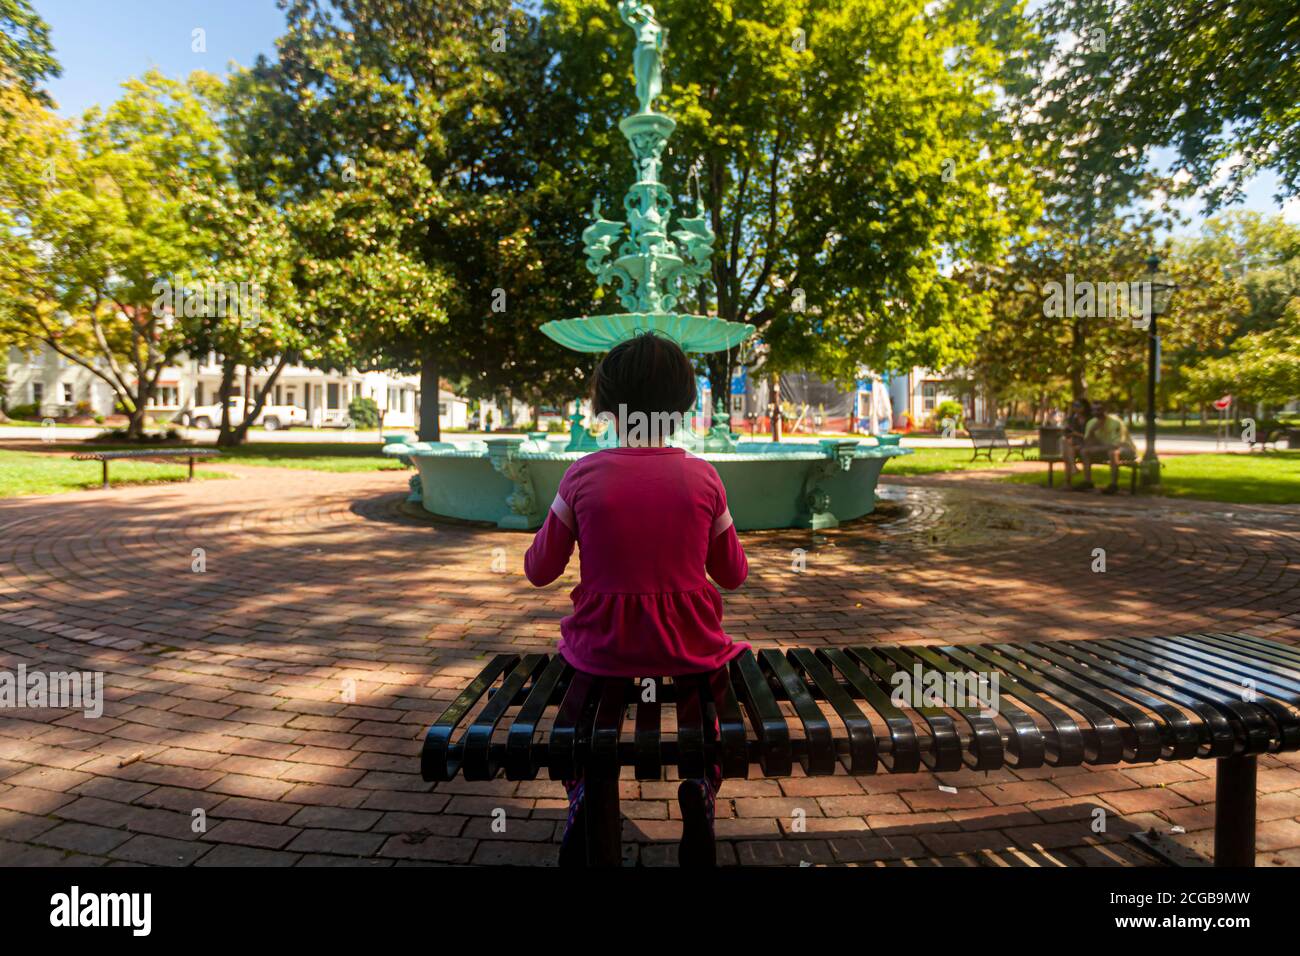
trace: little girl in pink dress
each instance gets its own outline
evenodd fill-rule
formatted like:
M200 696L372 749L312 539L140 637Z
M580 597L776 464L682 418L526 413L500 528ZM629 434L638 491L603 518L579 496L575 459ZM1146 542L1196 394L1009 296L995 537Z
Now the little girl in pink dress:
M559 653L575 668L595 675L636 677L706 673L720 668L750 645L732 641L721 627L722 598L708 578L730 591L746 579L748 567L728 509L725 490L712 464L681 449L664 446L661 424L687 412L695 403L695 375L688 358L673 341L648 332L614 347L597 367L592 386L592 409L617 421L618 445L583 457L567 470L544 523L525 556L525 573L534 586L547 586L563 573L577 543L580 551L580 581L571 594L574 612L562 620ZM713 806L721 775L716 768L707 778L683 781L678 791L683 814L682 865L710 865L713 861ZM566 781L570 802L568 825L561 846L561 865L582 860L583 781Z

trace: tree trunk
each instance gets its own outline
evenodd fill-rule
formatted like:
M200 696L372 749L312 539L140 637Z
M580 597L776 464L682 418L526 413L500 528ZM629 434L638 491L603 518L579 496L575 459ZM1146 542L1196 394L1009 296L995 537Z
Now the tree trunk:
M718 399L723 399L724 409L730 409L730 387L732 368L729 353L725 351L711 354L708 358L707 365L714 407Z
M287 363L287 357L281 356L267 381L258 393L256 400L250 407L251 373L246 365L244 397L244 417L234 432L231 447L241 445L246 439L248 431L263 409L276 381Z
M771 419L770 423L771 427L772 440L779 443L782 439L782 423L780 381L779 374L774 373L771 378Z
M440 370L436 353L429 349L422 357L420 373L421 400L420 404L418 437L420 441L435 442L440 441L440 427L438 411L439 403L439 386Z
M144 420L146 411L144 406L138 404L134 411L130 412L127 431L127 439L130 441L140 441L143 437Z
M1074 399L1087 400L1086 366L1087 344L1086 330L1082 320L1077 318L1072 323L1072 332L1070 372L1071 385Z
M221 404L221 417L217 442L217 447L229 447L237 443L233 439L230 421L230 404L231 390L234 382L235 366L234 362L228 358L223 356L222 365L222 377L218 392L218 399Z

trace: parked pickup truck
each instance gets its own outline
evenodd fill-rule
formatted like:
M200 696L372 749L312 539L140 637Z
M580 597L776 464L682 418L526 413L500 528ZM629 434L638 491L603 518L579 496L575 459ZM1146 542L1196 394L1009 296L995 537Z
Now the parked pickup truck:
M283 428L287 429L295 425L306 425L308 421L306 410L294 405L280 405L266 404L253 423L269 431L273 431ZM188 423L197 428L218 428L222 419L222 409L220 404L196 406L189 412ZM230 411L230 422L232 426L240 424L244 416L244 399L236 395L228 400Z

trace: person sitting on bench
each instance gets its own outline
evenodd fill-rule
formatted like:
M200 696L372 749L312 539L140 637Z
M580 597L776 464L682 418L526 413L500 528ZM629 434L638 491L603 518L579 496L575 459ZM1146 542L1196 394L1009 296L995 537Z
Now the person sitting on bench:
M1118 478L1121 459L1133 460L1136 456L1136 450L1130 438L1127 427L1120 417L1109 413L1104 402L1098 401L1093 406L1094 417L1087 423L1083 445L1083 465L1085 473L1085 482L1079 489L1084 490L1094 487L1091 480L1091 465L1093 456L1102 457L1110 462L1111 478L1109 485L1103 490L1104 494L1112 495L1118 491Z
M1075 399L1071 405L1070 413L1064 424L1064 432L1062 436L1061 451L1066 477L1065 487L1072 488L1076 461L1083 462L1087 470L1086 460L1083 453L1084 438L1090 415L1090 408L1086 399ZM1090 480L1085 487L1092 488Z
M746 580L748 567L729 512L725 488L711 463L664 442L696 402L696 378L689 359L676 343L650 331L615 346L599 364L592 379L592 409L617 439L615 444L573 462L562 479L546 519L525 556L525 574L538 588L554 581L565 570L576 542L580 548L580 582L571 594L573 613L561 620L558 651L576 670L603 676L689 675L715 672L750 646L730 639L721 626L722 598L705 573L724 589L736 589ZM677 790L684 824L679 859L682 866L716 865L712 810L721 778L721 766L714 766L705 778L683 780ZM584 779L565 781L570 806L560 852L560 866L585 865Z

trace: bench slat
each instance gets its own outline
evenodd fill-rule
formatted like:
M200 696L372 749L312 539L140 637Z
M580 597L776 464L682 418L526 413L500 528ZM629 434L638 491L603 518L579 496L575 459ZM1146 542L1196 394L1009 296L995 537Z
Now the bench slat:
M788 776L792 768L792 751L789 729L768 684L751 651L734 658L730 666L739 679L736 685L739 699L747 714L757 745L759 765L765 776Z
M856 694L867 702L875 712L884 719L890 735L889 740L877 746L883 764L893 772L907 773L918 771L922 763L920 742L911 719L892 703L889 695L854 661L838 648L819 649L818 654L843 675Z
M676 702L678 760L678 771L682 779L697 779L706 776L706 760L704 746L704 709L702 705L699 683L694 677L678 677L673 679Z
M517 655L499 654L483 669L451 703L426 734L421 760L423 777L428 780L452 780L460 766L460 755L453 752L452 734L461 721L478 700L482 697L505 670L513 666L519 659Z
M573 670L561 656L555 655L534 682L531 690L511 724L506 742L506 775L508 780L534 780L543 762L543 755L535 744L538 726L546 708L555 697L558 688L566 685L571 676Z
M502 685L464 733L460 744L463 756L463 775L466 780L489 780L496 776L499 765L490 746L497 726L524 686L545 663L546 657L540 654L532 654L522 658L505 677Z
M580 743L584 744L590 739L590 727L599 693L602 678L581 671L575 670L562 700L551 731L548 751L550 778L554 780L572 780L578 777Z
M719 726L721 749L721 766L724 777L743 778L748 776L749 760L744 721L728 669L724 668L708 676Z
M820 691L822 698L829 702L845 726L847 734L850 773L859 774L874 773L877 762L876 743L870 720L863 714L843 687L835 680L830 672L813 651L805 648L788 651L788 660Z
M639 693L636 711L634 738L635 775L638 780L658 780L662 778L661 737L661 702L664 688L661 678L650 678L653 682L653 698L646 701L644 692Z
M764 670L770 670L792 704L803 727L805 744L799 756L803 769L810 775L828 775L833 773L836 765L836 755L829 722L809 692L807 686L794 671L786 657L778 651L769 649L760 652L760 662Z

